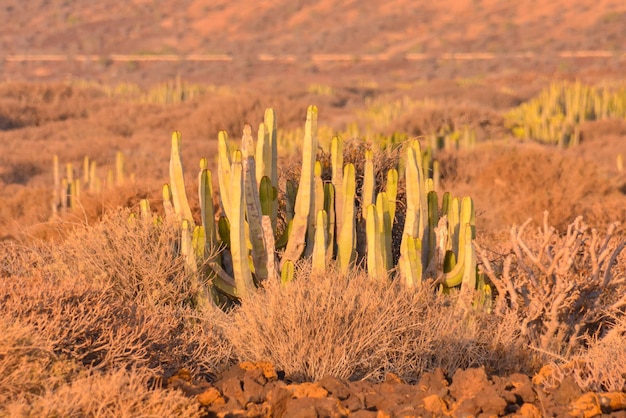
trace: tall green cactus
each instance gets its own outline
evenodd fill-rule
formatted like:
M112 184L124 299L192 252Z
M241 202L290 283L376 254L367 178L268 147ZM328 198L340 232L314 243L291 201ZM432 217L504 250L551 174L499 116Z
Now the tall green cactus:
M248 260L248 252L245 234L245 212L243 167L241 153L235 150L235 156L232 163L230 172L231 176L231 182L230 186L231 194L230 199L231 211L227 215L230 222L230 251L232 258L234 279L238 298L244 298L248 297L255 287L249 265Z
M317 119L318 111L316 106L310 106L307 110L307 115L303 145L303 153L301 173L295 207L295 213L286 250L283 256L283 260L288 260L295 261L300 257L304 250L306 239L307 229L311 227L314 223L315 214L313 212L313 179L317 148Z
M421 261L421 256L422 248L420 239L413 237L408 233L404 233L402 238L400 251L401 255L399 262L400 277L401 277L403 284L409 288L416 288L421 285L423 269Z
M252 148L251 126L247 125L244 128L244 132L242 140L242 147L244 158L242 162L243 166L243 179L245 208L245 212L249 229L249 238L251 245L251 250L254 269L258 283L268 278L268 272L267 268L268 260L262 222L262 212L260 199L256 176L255 157L251 154Z
M183 174L183 166L180 153L181 143L181 133L175 130L172 135L172 140L169 171L170 173L170 182L174 208L176 214L190 222L190 225L194 226L193 218L187 197L186 192Z
M343 219L343 203L344 199L343 192L343 172L344 168L343 163L343 141L338 137L336 136L331 139L331 181L334 190L335 204L335 209L336 219L335 221L337 236L342 229Z
M367 216L367 209L370 205L375 204L375 193L376 187L374 174L373 157L373 153L370 149L365 151L365 156L364 173L362 191L362 216L365 220Z
M232 192L230 189L231 183L231 155L228 143L228 134L224 131L220 131L218 134L218 174L220 205L222 209L225 213L229 213L231 209L230 200L230 196Z
M336 206L335 189L332 183L324 183L324 210L326 211L328 220L327 227L327 242L326 257L329 262L335 255L336 229Z
M380 242L381 236L379 229L379 221L375 204L371 204L364 210L366 221L367 256L367 269L369 277L380 278L383 273L383 262Z
M392 221L391 216L390 201L386 192L382 192L377 195L376 203L376 207L378 218L378 232L380 235L380 249L385 273L391 270L393 267L392 236Z
M312 254L312 270L318 273L322 273L326 270L327 264L327 251L328 234L327 230L328 226L328 217L326 211L322 209L317 212L316 223L314 247Z
M393 168L388 171L387 176L387 180L385 190L388 198L391 223L393 225L395 217L396 205L397 196L398 188L398 173L397 169Z
M201 160L198 178L202 226L194 227L193 220L180 215L183 220L181 244L190 269L194 265L198 280L198 289L206 291L205 283L233 298L244 299L265 279L278 277L275 248L286 248L281 257L280 277L284 283L294 279L295 263L303 257L312 256L313 270L324 272L334 256L343 274L354 266L357 255L357 221L363 222L366 248L366 257L368 274L375 279L385 279L394 271L393 234L399 176L397 169L388 170L385 191L375 194L376 189L372 150L366 152L362 194L357 197L355 165L351 163L343 165L342 142L336 137L331 142L331 182L324 182L321 162L316 161L317 141L317 109L311 105L307 110L303 150L303 160L299 183L286 182L285 232L275 243L276 229L273 216L277 201L278 189L272 178L277 174L272 148L275 143L275 114L271 111L266 112L264 123L259 126L256 147L250 126L244 126L241 150L229 151L226 132L220 132L218 139L218 174L222 214L216 228L212 202L212 182L206 159ZM476 256L472 241L475 236L475 216L471 198L453 199L445 193L440 210L433 180L427 178L428 155L422 154L419 142L415 140L408 143L405 149L404 176L406 187L406 209L397 271L406 286L416 288L427 278L435 278L446 287L460 286L464 292L485 286L476 275ZM180 134L174 133L172 140L172 156L170 162L171 192L176 214L185 213L186 195L175 197L174 189L184 191L180 150ZM167 184L164 188L164 207L171 212L170 188ZM362 213L356 216L356 198L361 198ZM218 255L212 250L220 244L224 250ZM198 293L198 304L207 298Z
M341 230L338 236L338 260L341 272L345 274L352 265L355 259L356 253L356 224L355 209L356 187L355 168L353 164L349 163L344 166L342 192L344 198L343 203L343 213L342 217L343 221Z

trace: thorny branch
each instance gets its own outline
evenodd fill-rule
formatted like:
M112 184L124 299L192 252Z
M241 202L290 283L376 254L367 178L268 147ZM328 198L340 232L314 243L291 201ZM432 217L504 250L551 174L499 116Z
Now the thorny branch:
M494 312L501 314L510 311L517 312L521 326L521 332L531 345L537 345L539 349L563 354L570 353L580 345L581 337L603 330L609 318L622 310L626 305L626 279L624 269L616 269L619 255L626 245L625 240L614 237L618 223L611 224L602 238L595 229L590 230L581 217L576 218L568 227L565 236L560 236L548 223L548 213L544 212L543 226L534 234L524 233L531 220L511 228L511 253L496 265L489 259L485 250L477 246L483 265L483 269L495 287L498 294Z

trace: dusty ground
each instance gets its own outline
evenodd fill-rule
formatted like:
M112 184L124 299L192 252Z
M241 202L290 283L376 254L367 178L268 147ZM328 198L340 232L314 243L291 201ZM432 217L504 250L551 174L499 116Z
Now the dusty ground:
M217 377L213 383L191 381L187 373L183 371L169 379L168 386L179 388L202 404L208 416L253 417L382 417L428 417L449 416L453 417L500 416L533 417L564 416L606 416L621 417L626 415L626 394L617 392L605 393L582 392L573 380L566 378L558 386L545 382L550 379L538 374L531 379L527 375L516 373L504 377L494 376L489 378L483 368L459 370L452 376L448 376L440 369L424 374L417 384L409 385L391 373L383 383L351 382L327 376L314 383L293 384L287 381L268 363L242 363ZM543 371L548 372L548 366Z
M238 138L244 123L257 124L265 107L276 107L280 126L290 130L302 126L307 104L314 103L320 108L320 122L339 132L351 121L368 122L366 109L377 101L389 103L399 99L429 100L433 105L415 108L377 127L387 133L402 131L414 136L428 134L446 125L475 127L480 140L475 149L440 155L444 189L475 197L478 231L484 242L493 244L513 225L531 217L539 221L544 210L550 211L552 224L562 229L580 214L593 226L603 230L614 219L626 223L626 175L617 171L614 155L626 152L626 121L603 121L583 124L581 146L567 150L514 142L504 126L503 114L555 80L564 79L623 86L626 57L626 6L619 0L532 1L508 2L493 0L415 2L400 0L389 2L270 2L189 0L176 5L170 1L99 2L48 0L34 1L5 0L0 7L0 106L0 235L4 240L52 236L49 228L53 154L78 166L86 154L103 166L111 165L118 149L127 156L127 172L135 174L135 182L111 192L84 197L84 211L75 215L77 221L95 222L104 210L121 204L134 205L145 196L158 203L160 185L166 180L170 132L176 128L183 133L183 154L190 177L194 175L199 157L215 155L217 131L223 129ZM296 389L277 376L264 375L259 367L245 371L236 367L211 383L190 382L182 374L169 380L205 404L210 414L237 411L243 415L292 414L298 410L298 416L368 416L443 415L463 416L517 414L524 416L561 416L570 411L582 417L581 391L570 381L549 389L524 375L487 377L480 368L446 377L443 372L427 373L417 385L408 385L391 377L381 385L329 379ZM111 85L129 81L147 87L178 76L193 82L225 88L180 105L124 103L107 98L100 90L70 86L69 81L84 80ZM153 55L203 53L233 55L232 62L113 62L106 58L115 53ZM7 54L96 54L102 58L94 62L15 62L4 59ZM330 53L377 54L385 59L373 62L325 62L313 59L313 55ZM603 412L624 417L626 403L588 396ZM612 50L610 58L562 58L558 53L569 50ZM487 52L496 54L495 59L463 61L444 59L444 53ZM259 62L258 54L294 55L295 62ZM333 93L326 95L310 89L315 85L331 86ZM406 60L407 54L429 54L421 61ZM532 58L510 57L513 52L533 52Z

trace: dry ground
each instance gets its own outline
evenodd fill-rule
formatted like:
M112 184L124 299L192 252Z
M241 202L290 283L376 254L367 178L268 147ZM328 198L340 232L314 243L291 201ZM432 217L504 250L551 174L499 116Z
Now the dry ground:
M217 132L224 129L237 139L245 123L258 124L266 107L274 107L285 131L302 127L307 104L317 104L326 137L357 122L365 136L368 128L387 134L402 132L416 138L446 127L475 129L479 140L474 149L440 153L443 189L476 199L478 243L499 273L518 242L510 238L511 226L534 218L524 238L533 251L540 246L543 211L562 235L578 215L603 235L612 221L622 221L608 247L615 248L626 234L626 174L617 170L616 154L626 154L626 121L590 121L581 126L582 144L567 150L514 140L504 125L503 113L529 99L554 80L578 80L595 85L624 86L626 7L617 0L533 1L348 2L227 2L202 0L113 2L5 0L0 7L0 191L0 403L0 416L204 416L238 410L242 415L307 411L313 416L329 414L449 414L508 413L583 416L585 405L596 405L586 416L625 409L624 306L626 261L623 252L613 268L614 287L596 288L570 314L574 318L590 306L616 307L609 316L593 319L573 349L541 347L542 328L523 330L524 310L509 309L456 322L454 305L427 292L409 293L393 287L382 289L358 276L331 283L318 277L314 287L269 288L233 314L206 312L201 316L186 305L191 291L181 265L162 244L173 232L165 228L155 241L154 232L131 230L119 205L137 210L139 200L147 196L160 211L160 186L166 181L171 131L181 130L187 178L195 178L198 158L215 156ZM79 167L85 154L98 163L100 176L113 165L117 149L126 156L126 173L135 179L103 193L83 193L79 210L51 223L52 154ZM102 86L131 82L146 88L177 77L212 88L194 100L174 105L148 104L108 97ZM231 53L232 63L111 62L114 53L155 55ZM99 54L96 62L15 62L4 59L7 54ZM311 56L324 53L379 54L389 59L373 62L319 62ZM443 53L486 52L497 54L494 60L459 61L443 59ZM319 315L353 324L348 334L336 335L337 328L317 329ZM611 50L609 58L561 58L559 51ZM590 264L576 264L561 277L576 282L590 276ZM296 56L294 63L258 62L260 53ZM525 270L519 258L511 268L521 283L542 269ZM281 374L247 364L244 371L236 363L269 359ZM290 382L317 379L319 384L299 390ZM585 391L619 393L616 398L582 396ZM382 116L375 109L400 104L392 117ZM406 54L430 54L424 61L406 61ZM533 58L511 59L513 52L533 52ZM583 260L590 248L581 246L573 259ZM195 183L188 182L189 194L195 200ZM333 309L315 310L334 300ZM359 295L379 295L353 303ZM483 396L465 389L481 387ZM567 327L553 339L573 331Z

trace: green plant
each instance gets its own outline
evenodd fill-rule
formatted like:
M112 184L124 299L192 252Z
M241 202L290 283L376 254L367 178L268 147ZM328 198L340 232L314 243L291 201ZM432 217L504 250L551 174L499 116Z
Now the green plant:
M592 87L578 82L572 83L562 82L552 84L535 98L510 111L506 116L508 127L516 137L527 140L531 139L546 143L565 147L578 144L580 140L580 124L585 121L612 118L626 119L626 89L614 91L604 88Z
M62 179L60 172L61 170L58 155L53 155L53 188L51 206L53 218L72 209L76 209L80 203L81 191L86 190L91 193L98 193L102 192L104 188L111 188L115 186L122 186L126 180L124 155L121 151L117 151L115 159L115 170L108 168L106 178L103 179L97 176L97 164L87 156L84 157L82 167L82 176L77 174L74 165L70 163L65 164L65 175Z
M405 155L400 176L394 166L381 174L376 171L376 155L370 148L360 151L346 150L341 139L335 136L330 142L330 159L318 151L317 108L310 105L307 112L302 148L302 164L297 185L287 179L284 196L286 212L277 217L278 183L276 121L273 109L266 110L264 122L260 124L255 147L250 126L244 128L240 149L230 150L226 132L218 134L218 174L220 215L216 225L213 213L210 184L211 173L206 168L206 160L201 160L199 180L202 223L196 226L185 193L182 161L180 156L181 136L177 131L173 133L170 166L170 186L165 189L164 209L182 225L181 248L197 283L209 285L197 294L197 305L201 307L208 303L207 295L211 294L217 303L221 295L233 299L246 299L262 282L278 280L278 264L283 282L294 280L296 263L303 258L311 258L316 272L325 271L335 259L341 273L346 274L364 259L370 277L385 281L397 274L408 287L416 287L426 280L435 280L444 291L461 286L465 294L472 295L479 286L473 242L475 235L473 203L470 198L453 199L447 193L440 208L433 180L429 178L431 153L422 153L419 141L414 140L404 144ZM396 221L399 177L405 183L406 209ZM404 221L402 242L393 242L394 223ZM393 247L401 247L400 261L395 265ZM386 178L386 184L378 184L377 178ZM363 167L362 181L356 167ZM343 162L346 156L355 162ZM169 188L173 199L169 204Z

